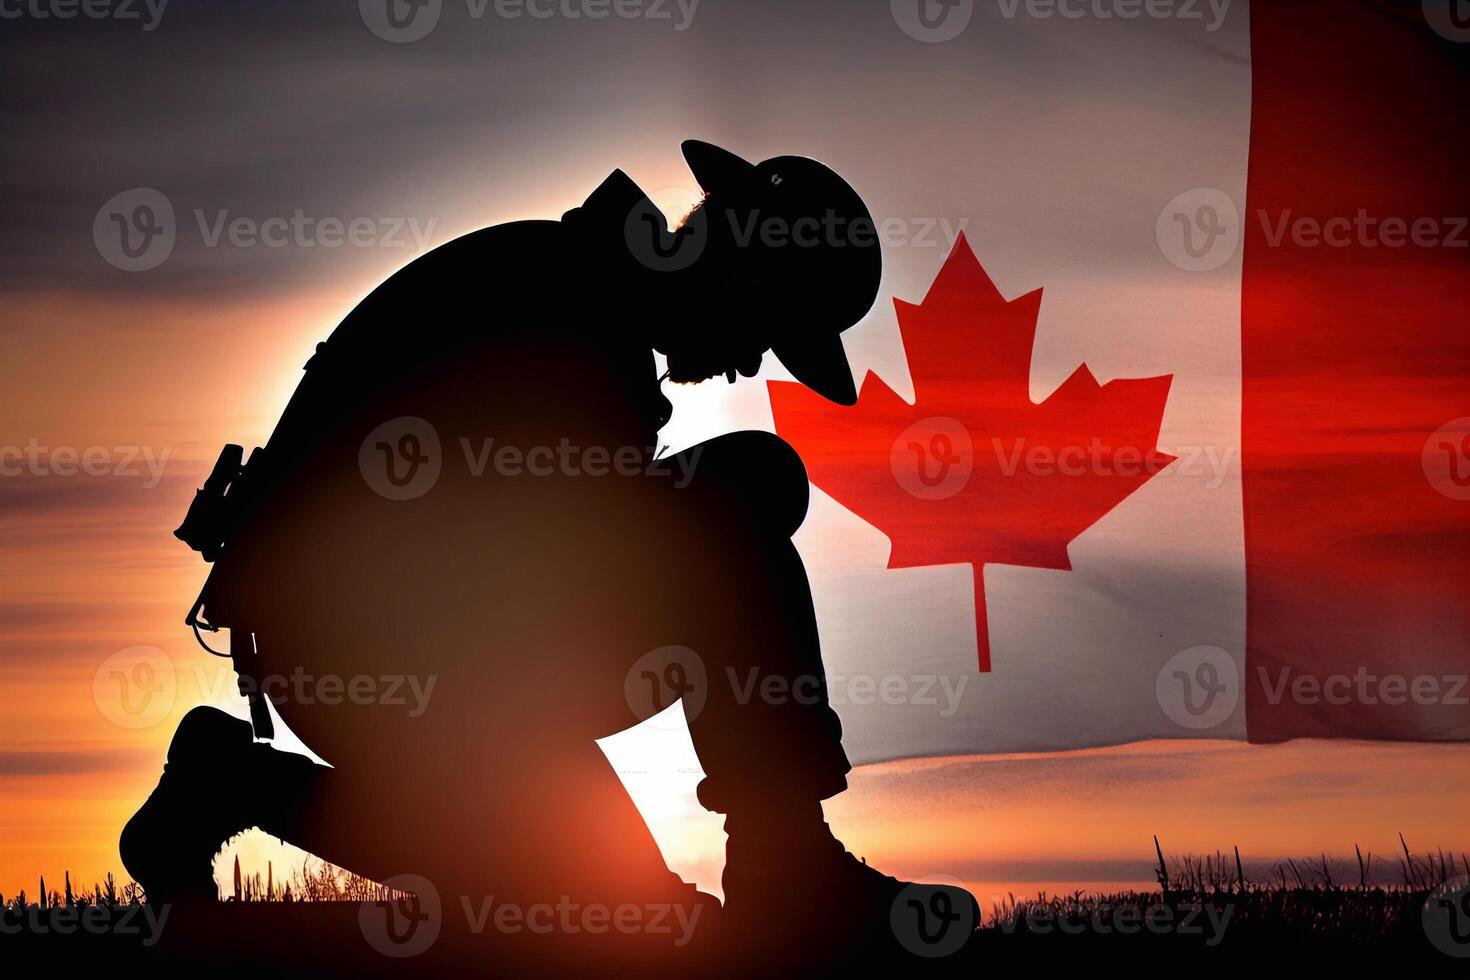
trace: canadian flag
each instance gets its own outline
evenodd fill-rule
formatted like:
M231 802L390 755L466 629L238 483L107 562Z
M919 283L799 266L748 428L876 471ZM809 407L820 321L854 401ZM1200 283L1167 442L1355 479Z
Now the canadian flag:
M853 762L953 753L1051 750L1163 737L1470 739L1470 140L1463 122L1470 75L1470 4L1236 3L1222 21L1025 18L969 3L970 30L1005 34L973 41L974 64L949 57L927 77L897 80L921 126L894 121L890 144L865 155L834 151L827 158L865 194L888 244L880 304L845 336L861 392L857 406L839 409L791 383L680 390L667 439L676 449L727 427L772 428L801 451L816 493L798 541L812 581L831 689Z

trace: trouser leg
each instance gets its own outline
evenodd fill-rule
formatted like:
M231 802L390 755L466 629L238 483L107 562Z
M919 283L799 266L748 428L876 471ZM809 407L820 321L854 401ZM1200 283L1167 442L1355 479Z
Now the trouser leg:
M653 838L614 770L593 740L553 738L554 731L500 731L464 746L459 775L451 784L399 786L389 774L376 773L365 779L354 773L313 765L308 773L288 764L261 773L262 792L274 797L260 828L328 861L375 880L408 872L428 878L443 895L516 895L520 901L556 901L565 896L581 901L667 900L675 883ZM557 720L550 714L539 724L553 730Z
M409 873L428 878L443 895L508 894L553 901L564 895L586 900L666 899L675 885L652 838L612 768L591 738L562 738L553 711L524 725L466 734L457 754L427 752L416 769L358 758L335 769L252 740L249 725L214 708L196 708L180 722L160 784L123 831L120 848L127 869L155 899L214 898L213 857L229 838L254 827L372 881Z
M814 804L844 790L850 765L841 744L841 723L830 705L809 583L799 554L789 538L805 510L805 477L790 448L764 433L741 433L705 443L698 462L687 467L696 473L684 512L697 515L683 554L676 561L677 593L683 606L680 636L698 659L704 696L684 699L692 740L706 775L698 794L706 807L721 812L782 798ZM764 498L751 485L765 478L779 482L776 490ZM780 483L798 480L800 497L794 506Z

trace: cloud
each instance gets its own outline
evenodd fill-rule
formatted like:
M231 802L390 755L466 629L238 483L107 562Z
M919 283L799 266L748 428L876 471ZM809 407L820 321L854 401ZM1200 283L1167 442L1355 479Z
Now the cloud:
M140 748L108 749L0 750L0 777L32 777L89 775L137 771L158 755L154 750Z

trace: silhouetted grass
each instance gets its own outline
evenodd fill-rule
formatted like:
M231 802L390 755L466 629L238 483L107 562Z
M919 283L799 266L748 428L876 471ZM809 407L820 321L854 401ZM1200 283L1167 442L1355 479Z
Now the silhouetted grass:
M1427 893L1460 874L1470 874L1470 858L1441 852L1414 856L1401 836L1402 853L1376 867L1392 869L1397 881L1375 881L1375 855L1356 852L1356 864L1320 857L1311 860L1285 858L1257 867L1256 879L1247 874L1238 849L1229 854L1165 856L1155 837L1157 890L1018 897L1013 894L991 905L981 931L1011 933L1096 931L1097 921L1111 922L1119 915L1144 919L1154 914L1178 924L1186 915L1208 909L1228 918L1229 929L1333 934L1366 938L1417 927ZM219 896L226 903L358 903L392 896L384 886L321 861L308 860L279 880L269 862L264 873L243 874L236 856L232 888ZM118 883L111 874L87 891L74 892L67 872L62 890L48 889L43 876L34 901L24 890L9 899L0 894L0 910L11 912L64 907L117 909L146 902L146 895L135 882Z
M982 930L1006 932L1096 931L1099 920L1114 930L1121 915L1131 925L1157 915L1156 921L1178 924L1187 918L1198 927L1226 920L1227 928L1250 932L1315 933L1366 939L1420 928L1421 911L1429 891L1461 874L1470 874L1470 858L1439 852L1415 857L1400 835L1402 854L1395 857L1397 881L1375 882L1374 856L1356 849L1356 867L1344 861L1333 862L1324 855L1311 860L1287 858L1271 862L1259 881L1246 874L1238 848L1230 855L1183 855L1167 860L1155 837L1157 890L1059 896L1015 897L993 903ZM1214 911L1214 919L1200 913Z
M104 881L93 885L91 892L83 891L74 893L69 872L64 872L64 890L47 889L44 875L39 878L39 889L33 902L24 889L9 899L0 893L0 910L22 912L29 908L49 909L54 908L91 908L114 909L141 904L145 897L142 888L132 881L119 885L112 874L108 873Z
M224 902L283 902L352 903L383 898L391 893L380 884L337 868L325 862L308 859L284 879L276 880L272 863L268 863L264 878L258 873L243 876L237 856L234 863L233 889L218 896ZM67 871L63 890L48 889L44 875L39 878L39 889L34 898L23 889L9 899L0 893L0 910L19 912L32 907L44 910L58 908L120 908L146 902L146 894L141 886L131 881L119 884L111 873L89 891L74 892Z

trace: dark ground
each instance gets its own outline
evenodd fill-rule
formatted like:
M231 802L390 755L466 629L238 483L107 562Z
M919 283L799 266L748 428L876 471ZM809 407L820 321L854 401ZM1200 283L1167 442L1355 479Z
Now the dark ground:
M71 911L70 930L63 910L4 910L0 960L13 977L25 963L42 976L67 969L107 970L119 976L454 976L757 976L870 974L983 977L1005 973L1108 968L1195 971L1347 967L1442 976L1465 975L1470 959L1456 959L1434 947L1417 915L1399 914L1376 930L1350 930L1304 919L1290 926L1253 919L1245 905L1233 924L1217 934L1178 926L1166 931L1100 931L1090 911L1070 919L1065 931L1056 919L1021 921L1011 931L993 926L974 934L961 952L933 959L850 946L835 956L812 943L792 954L773 954L756 935L720 936L718 928L700 928L690 943L676 948L671 936L500 934L491 926L473 935L463 918L446 915L434 943L417 955L394 959L375 948L363 907L355 903L275 903L171 907L159 931L139 906ZM1404 901L1403 913L1415 911L1413 901Z

